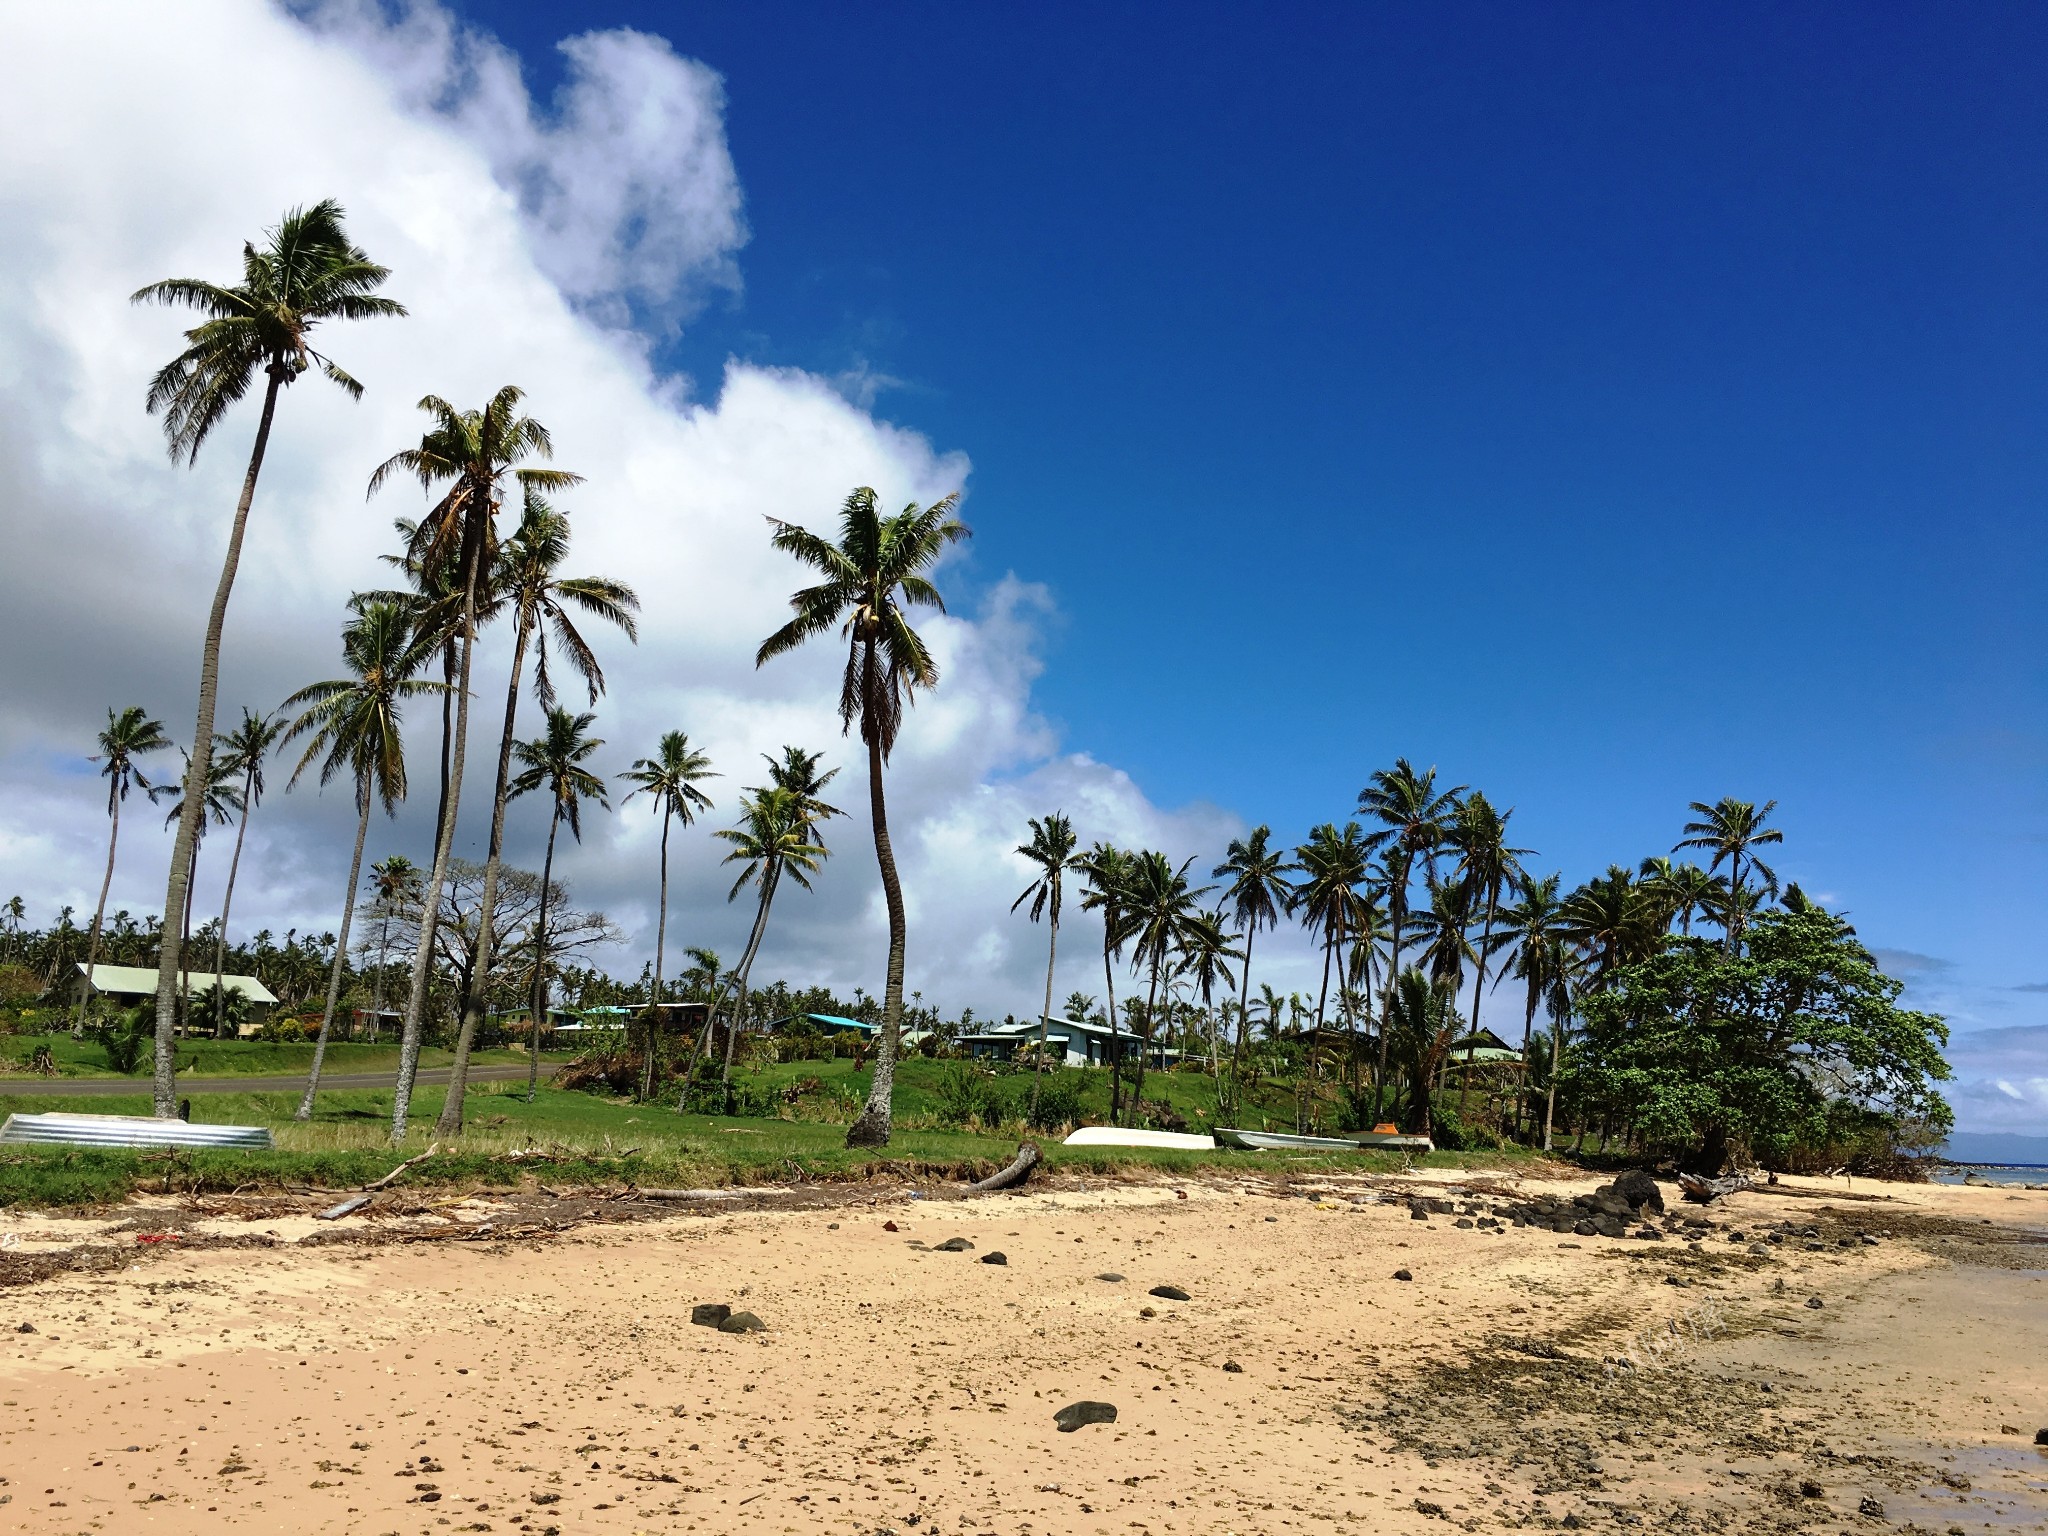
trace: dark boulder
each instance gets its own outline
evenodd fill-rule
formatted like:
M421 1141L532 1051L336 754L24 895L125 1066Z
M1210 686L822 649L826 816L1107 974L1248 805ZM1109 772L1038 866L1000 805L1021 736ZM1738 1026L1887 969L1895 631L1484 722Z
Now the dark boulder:
M991 1251L980 1259L981 1263L988 1265L1007 1266L1007 1256L1001 1251Z
M732 1310L727 1304L699 1304L692 1307L691 1320L692 1324L716 1328L722 1326L731 1315Z
M719 1331L734 1334L765 1331L765 1324L757 1315L747 1311L734 1312L718 1324Z
M1191 1299L1190 1294L1180 1287L1168 1284L1150 1288L1149 1295L1175 1301L1186 1301Z
M1098 1401L1082 1400L1064 1407L1055 1414L1056 1425L1061 1433L1073 1432L1086 1425L1117 1422L1118 1410L1114 1405Z
M1610 1187L1614 1193L1629 1202L1631 1206L1639 1210L1646 1207L1659 1214L1665 1213L1665 1206L1661 1191L1651 1174L1641 1169L1632 1169L1619 1174Z

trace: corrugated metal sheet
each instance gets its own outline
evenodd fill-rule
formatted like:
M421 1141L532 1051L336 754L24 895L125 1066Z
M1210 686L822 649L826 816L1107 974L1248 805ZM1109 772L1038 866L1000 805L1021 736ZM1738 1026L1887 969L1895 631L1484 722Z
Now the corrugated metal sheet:
M158 969L98 964L93 967L91 977L95 990L102 993L125 995L153 996L157 990L159 975ZM254 1004L276 1004L278 998L256 978L229 974L222 977L223 990L239 993ZM191 970L186 975L189 995L199 997L212 987L214 978L211 970ZM82 976L86 969L84 962L74 962L74 970Z
M0 1142L115 1147L191 1147L270 1150L274 1145L270 1130L263 1126L198 1124L147 1117L57 1113L31 1114L10 1114L0 1129Z

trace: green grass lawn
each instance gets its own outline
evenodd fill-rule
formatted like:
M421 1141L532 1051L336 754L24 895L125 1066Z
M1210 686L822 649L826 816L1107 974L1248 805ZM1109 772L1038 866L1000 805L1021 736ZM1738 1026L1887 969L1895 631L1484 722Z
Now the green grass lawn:
M303 1074L311 1067L313 1044L193 1038L178 1041L177 1060L180 1075L211 1078ZM91 1040L74 1040L68 1033L0 1038L0 1071L18 1074L37 1046L47 1046L62 1078L118 1077L107 1065L103 1048ZM396 1041L377 1043L333 1041L328 1046L322 1072L352 1073L395 1070L399 1061ZM475 1051L471 1059L477 1063L524 1062L524 1053L506 1050ZM452 1052L430 1046L421 1050L420 1065L424 1068L450 1065ZM146 1049L137 1075L148 1075L151 1059Z
M938 1087L946 1064L914 1058L898 1069L896 1135L884 1152L849 1151L841 1144L851 1111L828 1118L840 1103L857 1102L871 1075L844 1062L791 1062L745 1076L749 1087L785 1090L817 1077L821 1086L772 1119L675 1114L671 1104L644 1104L545 1086L529 1105L523 1083L485 1083L470 1088L464 1135L406 1179L439 1186L508 1187L535 1177L553 1186L633 1182L644 1187L701 1187L814 1180L982 1176L1010 1160L1021 1134L1013 1124L989 1135L942 1125ZM50 1208L114 1202L133 1192L193 1192L309 1186L340 1191L367 1183L427 1146L446 1093L440 1086L422 1085L411 1103L409 1144L401 1151L388 1147L390 1090L347 1090L323 1093L310 1123L295 1123L296 1093L223 1093L194 1098L193 1117L210 1123L269 1124L278 1144L274 1152L111 1151L46 1147L0 1148L0 1207ZM1392 1171L1403 1165L1397 1155L1203 1152L1063 1147L1050 1135L1037 1137L1052 1168L1112 1175L1206 1169ZM18 1094L0 1105L7 1112L137 1113L136 1098ZM1147 1099L1169 1094L1193 1123L1205 1124L1210 1084L1193 1074L1147 1074ZM1430 1166L1513 1166L1535 1155L1515 1151L1431 1154ZM1097 1094L1106 1119L1107 1075L1090 1071L1084 1098ZM1028 1073L1001 1080L1006 1097L1029 1091Z

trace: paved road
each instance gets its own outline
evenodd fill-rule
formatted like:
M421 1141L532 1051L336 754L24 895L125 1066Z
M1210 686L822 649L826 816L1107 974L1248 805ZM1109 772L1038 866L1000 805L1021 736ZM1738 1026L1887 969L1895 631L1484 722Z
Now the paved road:
M56 1078L14 1077L0 1078L0 1095L82 1097L147 1094L153 1091L153 1080L147 1076L116 1078ZM178 1094L281 1092L303 1092L308 1078L302 1075L205 1078L178 1077ZM380 1073L322 1073L322 1090L394 1088L396 1081L396 1070ZM469 1082L525 1080L529 1068L520 1064L483 1064L470 1067ZM418 1085L447 1084L452 1069L443 1067L419 1070L415 1079ZM542 1063L543 1079L559 1070L559 1064Z

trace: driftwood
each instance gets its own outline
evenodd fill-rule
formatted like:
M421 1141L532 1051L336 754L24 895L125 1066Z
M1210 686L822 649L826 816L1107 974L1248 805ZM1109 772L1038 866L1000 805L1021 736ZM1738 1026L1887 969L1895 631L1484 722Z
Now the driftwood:
M1021 1144L1014 1160L1007 1167L990 1177L970 1185L969 1190L973 1192L990 1192L1021 1187L1042 1158L1041 1150L1035 1142L1026 1141Z
M1753 1180L1742 1174L1710 1179L1687 1173L1679 1173L1678 1181L1686 1198L1697 1203L1705 1204L1731 1194L1755 1187Z
M430 1145L427 1151L404 1161L381 1178L362 1187L365 1193L377 1191L387 1186L397 1179L402 1173L436 1155L439 1149L438 1141Z
M367 1194L359 1194L317 1213L315 1219L326 1221L334 1221L363 1208L371 1203L371 1196Z

